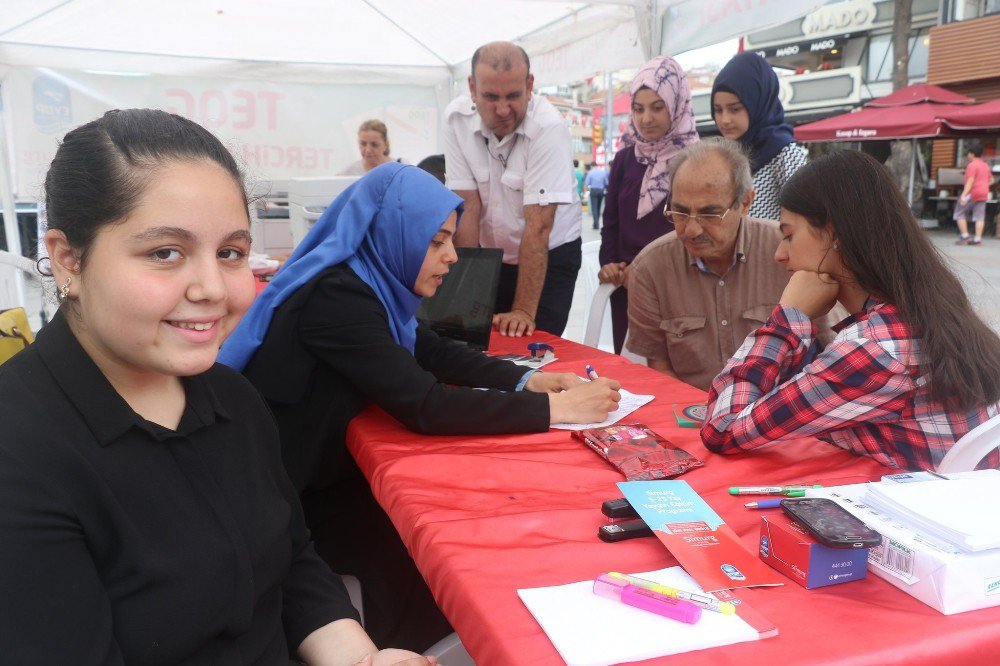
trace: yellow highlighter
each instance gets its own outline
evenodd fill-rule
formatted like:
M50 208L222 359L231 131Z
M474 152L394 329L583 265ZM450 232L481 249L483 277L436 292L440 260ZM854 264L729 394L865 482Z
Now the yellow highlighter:
M736 606L729 602L724 602L704 594L690 592L663 585L637 577L616 572L609 572L609 576L627 581L631 585L643 588L665 595L689 601L704 609L728 615L736 612Z

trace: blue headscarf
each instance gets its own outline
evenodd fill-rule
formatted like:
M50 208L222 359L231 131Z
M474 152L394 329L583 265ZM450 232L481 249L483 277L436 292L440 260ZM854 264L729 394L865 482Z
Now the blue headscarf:
M749 127L739 141L750 153L752 174L764 166L786 146L794 141L793 128L784 122L784 112L779 97L779 85L777 76L765 59L753 52L743 52L733 57L718 74L712 87L712 114L714 119L714 103L715 93L720 90L734 94L747 110L749 117Z
M325 269L346 261L359 278L372 288L387 311L393 339L413 353L416 334L415 313L422 298L412 290L431 241L452 212L463 213L462 200L424 170L390 161L374 168L335 199L300 243L271 282L258 297L221 348L218 361L239 370L244 369L264 339L276 309L305 284Z

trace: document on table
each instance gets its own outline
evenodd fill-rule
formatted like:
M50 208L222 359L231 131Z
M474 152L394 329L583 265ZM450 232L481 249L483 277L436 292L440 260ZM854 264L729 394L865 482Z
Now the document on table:
M506 360L521 366L533 369L538 369L558 359L553 353L548 351L540 356L533 356L522 354L487 354L487 355L500 360Z
M976 474L968 478L936 480L917 483L874 483L867 486L866 500L872 507L904 522L945 540L967 552L977 552L1000 547L1000 525L996 518L997 507L1000 503L1000 478L991 474Z
M596 423L560 423L552 424L551 427L556 429L577 430L609 426L621 420L636 410L654 399L654 395L640 395L634 394L624 389L620 389L621 398L618 405L618 409L608 414L608 417L604 421Z
M688 624L664 617L593 594L593 580L559 586L518 590L518 594L547 635L568 666L603 666L641 660L758 639L762 637L757 630L739 616L704 611L696 624ZM693 592L701 591L680 566L661 570L635 574L641 578Z

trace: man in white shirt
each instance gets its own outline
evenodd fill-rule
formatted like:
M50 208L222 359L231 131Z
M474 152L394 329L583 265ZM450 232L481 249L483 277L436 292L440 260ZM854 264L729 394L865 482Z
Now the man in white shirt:
M454 240L461 246L502 247L504 255L494 324L502 335L529 335L537 328L558 335L565 329L581 257L581 209L572 166L572 148L569 130L557 111L546 99L532 95L533 79L527 54L520 47L504 41L482 45L473 55L468 94L451 101L445 112L446 185L465 200L465 209Z

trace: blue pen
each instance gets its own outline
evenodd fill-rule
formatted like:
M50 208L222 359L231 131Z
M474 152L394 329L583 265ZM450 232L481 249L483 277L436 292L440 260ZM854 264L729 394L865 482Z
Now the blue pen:
M596 371L592 365L588 364L585 367L585 371L588 378L592 380L598 379L599 377Z
M770 499L766 500L761 500L753 502L747 502L744 506L749 509L762 509L779 508L780 506L781 499Z

